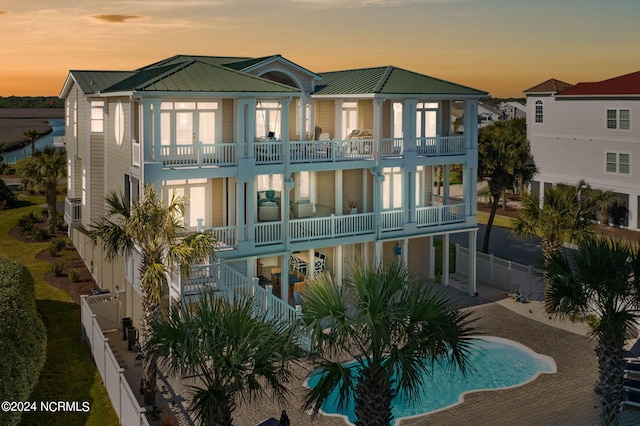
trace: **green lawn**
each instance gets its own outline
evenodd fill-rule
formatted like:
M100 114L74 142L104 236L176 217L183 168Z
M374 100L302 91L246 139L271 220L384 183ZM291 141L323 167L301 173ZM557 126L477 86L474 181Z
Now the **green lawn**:
M43 279L43 275L50 269L50 265L35 258L36 254L48 246L47 242L20 242L7 234L16 224L20 217L32 211L41 212L45 197L37 196L21 197L21 207L12 210L0 211L0 257L16 260L27 267L32 275L35 283L36 305L47 329L47 360L36 387L29 400L37 402L44 401L89 401L90 411L86 413L25 413L22 418L22 425L90 425L103 426L118 425L118 419L109 399L88 347L81 338L80 308L67 293L49 285Z

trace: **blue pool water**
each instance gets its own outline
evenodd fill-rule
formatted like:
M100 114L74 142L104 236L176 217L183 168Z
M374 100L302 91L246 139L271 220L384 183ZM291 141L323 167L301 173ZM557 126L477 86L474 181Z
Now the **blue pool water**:
M510 340L494 337L475 338L469 360L474 369L463 376L460 372L453 373L446 367L436 366L430 379L425 379L421 398L414 404L407 403L400 395L394 399L392 411L395 421L402 418L413 417L448 408L462 402L465 393L476 391L506 388L522 385L534 379L541 373L556 373L556 366L554 360L548 356L537 354L525 346ZM323 414L341 416L351 424L355 423L354 407L352 402L341 411L337 409L337 389L327 403L321 407ZM311 389L315 386L321 376L321 372L315 372L310 375L305 384Z

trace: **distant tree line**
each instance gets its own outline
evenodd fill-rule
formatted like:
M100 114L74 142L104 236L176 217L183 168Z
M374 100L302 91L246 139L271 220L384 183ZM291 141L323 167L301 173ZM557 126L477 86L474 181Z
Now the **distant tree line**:
M0 108L64 108L64 100L58 98L54 96L37 96L33 97L27 96L14 96L4 97L0 96Z

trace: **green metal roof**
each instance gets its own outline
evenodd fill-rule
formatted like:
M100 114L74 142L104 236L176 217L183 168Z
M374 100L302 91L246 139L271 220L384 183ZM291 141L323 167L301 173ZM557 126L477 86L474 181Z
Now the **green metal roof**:
M375 94L428 95L448 95L487 96L486 92L395 67L391 66L321 73L322 80L316 84L314 95L342 95Z
M175 63L171 61L165 65L141 69L129 77L107 88L102 92L137 91L192 92L219 92L298 93L296 89L289 86L240 72L221 66L207 63L199 59L193 60Z
M69 72L85 94L94 94L99 92L126 78L130 77L134 73L130 71L87 71L73 70Z
M213 65L223 65L229 63L235 63L248 60L254 60L253 58L241 57L217 56L184 55L176 55L174 56L143 67L136 71L139 71L160 66L181 63L193 60L196 60Z

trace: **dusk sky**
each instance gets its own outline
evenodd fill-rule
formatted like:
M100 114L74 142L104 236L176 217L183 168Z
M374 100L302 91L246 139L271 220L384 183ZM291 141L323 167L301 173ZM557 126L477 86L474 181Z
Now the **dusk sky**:
M256 0L0 0L0 96L58 95L69 70L131 70L177 54L257 57L278 54L314 72L375 66L392 65L487 91L494 97L521 96L523 90L552 77L571 83L601 80L640 70L640 1L634 0Z

